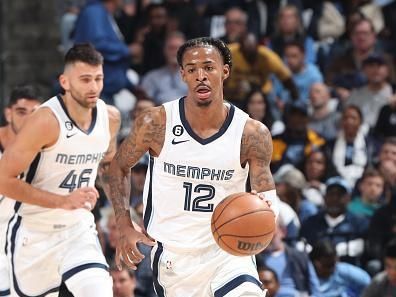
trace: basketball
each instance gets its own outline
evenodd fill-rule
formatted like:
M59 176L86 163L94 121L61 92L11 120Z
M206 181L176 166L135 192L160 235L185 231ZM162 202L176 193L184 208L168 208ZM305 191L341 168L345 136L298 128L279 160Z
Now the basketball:
M257 254L265 249L271 241L274 234L276 224L275 221L275 215L268 205L260 198L256 195L243 192L230 195L218 204L212 215L211 222L211 227L212 233L217 244L225 251L236 256L245 256Z

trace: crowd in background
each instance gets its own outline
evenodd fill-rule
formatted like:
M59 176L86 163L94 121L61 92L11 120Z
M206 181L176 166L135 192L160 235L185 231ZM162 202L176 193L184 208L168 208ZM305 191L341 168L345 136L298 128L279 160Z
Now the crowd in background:
M271 245L256 257L260 279L268 290L268 297L305 296L343 297L348 296L396 296L396 163L396 62L396 2L389 0L359 0L331 1L315 0L155 0L69 0L60 22L61 47L64 52L75 43L90 42L104 57L104 89L101 98L119 108L123 117L119 142L127 135L142 110L185 96L188 89L181 79L176 57L178 48L188 39L203 36L217 37L229 45L233 62L231 76L225 83L225 99L244 110L253 118L266 124L273 136L273 153L271 166L281 207L277 229ZM115 297L155 297L149 259L150 249L146 246L140 246L146 257L135 272L125 268L120 272L111 264ZM95 211L99 235L108 263L113 263L117 238L116 222L108 201L103 193ZM140 223L143 211L142 196L148 160L145 155L131 171L131 203L134 221Z

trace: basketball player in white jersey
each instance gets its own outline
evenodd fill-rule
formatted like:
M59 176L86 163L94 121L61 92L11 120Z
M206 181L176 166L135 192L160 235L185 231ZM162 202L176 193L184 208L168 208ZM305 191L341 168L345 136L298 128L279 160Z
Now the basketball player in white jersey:
M137 242L155 246L152 251L152 264L155 288L159 297L264 296L253 257L235 257L221 250L212 237L210 223L213 210L222 199L233 193L245 191L245 184L249 172L251 187L261 198L276 201L275 187L269 166L272 153L272 139L269 131L262 123L248 118L247 114L223 100L223 82L229 76L232 62L229 50L222 41L210 38L198 38L185 43L178 51L178 60L182 78L188 86L188 93L185 97L145 111L137 120L133 130L123 143L110 165L109 171L111 196L120 235L117 258L133 268L141 261L143 256L137 248ZM138 232L133 228L129 217L127 177L130 169L147 150L151 154L144 194L144 223L148 236Z
M16 135L21 128L28 115L32 113L39 105L41 101L35 91L34 87L27 85L22 85L14 88L11 92L8 104L4 111L7 125L0 128L0 158L3 153L4 149L8 147L14 140ZM5 255L7 227L11 224L10 220L14 214L15 200L0 196L0 296L10 296L10 280L7 256Z
M91 45L83 44L72 47L66 54L64 71L60 78L60 83L66 94L53 97L43 104L31 115L17 135L15 140L5 151L0 163L0 193L18 201L15 223L9 232L7 244L7 253L11 266L12 287L10 296L58 296L59 285L64 282L75 297L105 297L112 296L112 283L107 264L98 241L93 216L90 211L96 202L98 195L94 185L99 165L108 162L115 152L116 136L120 123L119 113L115 108L111 108L98 98L103 86L102 56ZM17 178L24 171L23 180Z

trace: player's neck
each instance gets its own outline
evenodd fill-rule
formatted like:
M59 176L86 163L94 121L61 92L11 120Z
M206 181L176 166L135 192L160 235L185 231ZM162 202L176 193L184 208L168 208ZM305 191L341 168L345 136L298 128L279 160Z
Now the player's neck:
M212 134L211 131L220 129L228 115L228 108L224 105L223 101L213 101L209 106L205 107L201 107L196 105L196 103L191 100L185 100L185 115L188 122L191 127L197 134L203 138L207 137L206 133Z
M84 107L79 104L72 98L66 95L65 94L62 98L66 107L68 113L72 120L77 124L79 128L85 131L87 131L89 128L91 124L92 118L92 110L93 109Z

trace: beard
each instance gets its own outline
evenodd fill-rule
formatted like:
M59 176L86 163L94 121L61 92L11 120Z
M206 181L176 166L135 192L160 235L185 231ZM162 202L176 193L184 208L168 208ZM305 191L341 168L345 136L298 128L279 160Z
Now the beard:
M96 101L95 103L91 103L87 102L84 100L84 96L80 93L76 91L71 88L69 91L70 93L71 98L79 105L84 108L88 108L86 109L92 108L96 106Z

